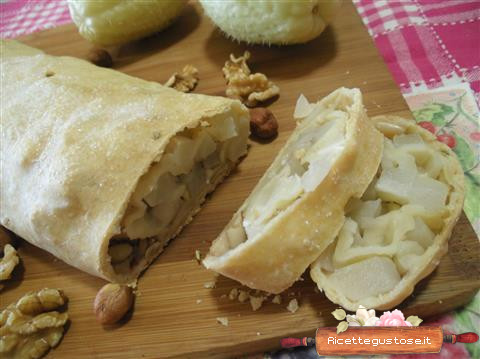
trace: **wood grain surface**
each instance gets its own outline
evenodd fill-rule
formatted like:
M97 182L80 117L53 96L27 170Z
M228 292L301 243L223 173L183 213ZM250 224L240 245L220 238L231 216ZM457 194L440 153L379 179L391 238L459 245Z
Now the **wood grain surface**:
M337 325L330 312L337 307L316 291L309 275L282 294L283 304L266 303L254 313L248 303L233 302L222 296L240 285L230 279L219 277L215 289L205 289L202 284L213 279L213 274L202 268L193 257L196 249L206 254L211 242L220 232L263 174L294 128L292 116L297 97L303 92L312 102L341 86L358 87L362 90L369 115L394 114L410 117L410 112L352 4L346 3L334 23L317 39L307 44L287 47L248 46L228 40L202 15L198 5L190 4L178 22L162 33L144 40L111 50L115 56L115 69L152 81L165 82L171 74L187 64L194 64L200 70L200 82L195 92L213 95L224 95L225 85L221 69L230 52L239 55L246 49L251 51L251 69L267 74L280 88L280 98L269 106L279 121L280 135L270 143L251 142L249 154L232 174L213 194L193 221L166 249L139 280L135 307L129 318L116 328L104 329L95 322L92 305L96 292L105 282L75 269L21 240L17 241L22 263L14 278L1 293L1 307L5 306L30 290L52 287L63 289L70 299L68 309L72 321L60 346L49 354L55 358L98 358L221 357L236 356L279 348L279 339L288 336L313 336L317 327ZM436 271L418 285L416 291L401 307L407 315L413 314L424 318L451 310L468 302L480 285L480 245L466 218L462 216L452 236L449 254L445 256ZM73 24L25 36L21 40L55 55L67 55L85 58L91 46L79 36ZM285 309L289 299L296 297L301 307L294 315ZM228 327L217 324L216 317L228 317Z

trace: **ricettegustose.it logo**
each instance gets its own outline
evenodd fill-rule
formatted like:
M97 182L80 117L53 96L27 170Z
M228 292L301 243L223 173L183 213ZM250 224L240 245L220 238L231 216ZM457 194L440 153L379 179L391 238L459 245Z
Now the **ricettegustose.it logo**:
M318 354L334 356L339 355L403 354L426 353L436 353L440 352L444 343L472 343L478 341L479 336L475 333L451 334L445 333L440 326L420 326L423 320L416 316L410 316L405 319L404 315L400 310L386 311L380 317L376 316L375 310L360 306L355 314L348 314L342 309L338 309L332 312L333 317L340 321L337 327L318 328L314 339L310 337L301 338L285 338L281 340L282 347L315 346Z

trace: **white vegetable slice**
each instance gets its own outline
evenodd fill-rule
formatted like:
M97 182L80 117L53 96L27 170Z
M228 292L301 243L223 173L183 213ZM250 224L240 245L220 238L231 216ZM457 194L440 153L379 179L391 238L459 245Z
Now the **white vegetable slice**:
M381 176L377 182L376 189L381 199L385 201L392 201L401 204L416 204L421 205L427 210L434 212L440 212L445 206L448 193L448 186L440 181L431 178L426 174L419 174L417 170L413 171L409 171L401 167L383 171Z
M420 245L425 249L426 249L432 245L434 240L435 235L432 230L428 227L422 219L418 217L415 217L415 228L407 233L405 239L410 241L414 241Z
M359 224L360 228L365 229L369 221L377 217L381 214L382 209L381 204L381 199L375 199L377 200L358 201L356 205L351 209L350 215L353 220Z
M331 276L330 280L335 283L339 293L352 301L357 301L362 299L386 294L396 286L400 282L401 278L393 261L389 258L385 256L372 256L372 257L349 265L335 271Z
M423 278L431 273L447 250L448 239L462 210L464 191L462 169L454 153L445 145L437 141L434 136L411 121L397 117L380 116L372 119L377 127L385 136L385 144L378 178L373 181L361 199L351 202L348 207L347 218L334 243L311 266L311 275L313 279L329 299L349 310L355 311L359 305L377 309L392 309L412 293L414 286Z
M274 293L279 293L293 284L310 264L327 248L344 223L344 207L351 198L361 196L375 175L380 161L383 142L381 134L377 131L366 116L360 90L340 88L317 103L310 105L312 109L297 127L270 167L228 225L213 243L203 263L206 267L238 281L252 288Z
M296 105L293 116L295 120L299 120L304 118L308 116L312 111L314 107L314 105L309 103L309 102L306 97L302 94L301 94L298 99Z

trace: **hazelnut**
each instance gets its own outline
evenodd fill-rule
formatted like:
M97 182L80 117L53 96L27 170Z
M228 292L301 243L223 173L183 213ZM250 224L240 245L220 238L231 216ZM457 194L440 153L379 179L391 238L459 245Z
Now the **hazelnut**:
M257 108L250 109L250 129L253 136L263 139L268 139L276 136L278 132L278 124L276 119L272 112L268 109L259 107Z
M113 65L113 61L111 56L106 50L97 48L93 48L89 53L88 56L88 60L94 64L101 67L112 67Z
M128 286L110 283L102 287L96 296L94 303L94 310L97 320L100 324L113 324L119 321L129 310L133 303L133 296L132 289Z

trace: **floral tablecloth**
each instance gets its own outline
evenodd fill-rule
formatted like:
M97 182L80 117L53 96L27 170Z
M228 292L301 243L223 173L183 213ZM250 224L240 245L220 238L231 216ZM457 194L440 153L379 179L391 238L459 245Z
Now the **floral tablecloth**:
M465 172L466 194L464 209L476 232L480 236L480 132L479 123L480 83L480 0L353 0L362 19L401 90L417 122L423 127L436 134L438 139L450 146L459 158ZM10 38L71 22L65 0L41 1L24 0L16 1L0 0L0 37ZM473 301L466 307L427 323L442 325L445 330L457 333L480 330L480 294ZM460 344L445 344L441 354L395 356L395 358L480 358L480 343L466 345ZM265 356L277 358L319 358L312 348L292 350L284 350Z

